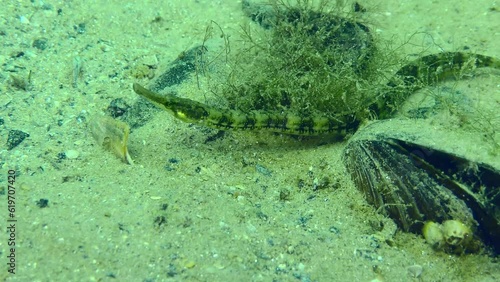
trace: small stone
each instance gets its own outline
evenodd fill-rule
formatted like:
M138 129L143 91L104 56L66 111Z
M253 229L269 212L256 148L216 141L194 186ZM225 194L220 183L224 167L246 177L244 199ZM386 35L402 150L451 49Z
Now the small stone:
M142 63L145 65L152 67L154 67L158 65L158 60L156 56L157 55L150 55L148 56L147 56L142 59Z
M79 156L79 152L75 150L67 150L65 153L67 159L77 159Z
M57 158L59 161L63 160L67 158L66 155L66 153L65 152L61 152L57 154Z
M187 261L185 264L185 268L190 269L195 267L196 263L193 261Z
M86 24L84 23L79 23L79 24L74 26L74 30L79 34L84 34L86 31Z
M30 22L28 18L23 15L22 14L19 18L20 22L23 24L29 24Z
M107 112L114 118L119 117L125 114L130 107L126 102L125 100L121 98L118 98L111 101L109 107L108 105Z
M47 199L45 199L41 198L40 200L36 202L36 204L39 208L43 208L48 207L49 200Z
M423 267L419 265L415 264L415 265L410 266L407 268L409 275L413 278L419 278L421 275L423 271Z
M46 49L48 46L48 40L45 38L38 38L40 39L35 39L32 44L33 47L38 49L42 51Z
M29 134L19 130L11 130L8 132L7 145L8 150L11 150L19 145L25 138L30 136Z

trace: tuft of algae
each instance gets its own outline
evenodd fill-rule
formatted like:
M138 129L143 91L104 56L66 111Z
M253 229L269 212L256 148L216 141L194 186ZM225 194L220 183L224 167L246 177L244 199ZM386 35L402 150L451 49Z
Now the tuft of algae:
M370 118L369 105L373 102L375 93L380 93L377 88L383 87L387 74L396 63L397 59L381 51L376 47L380 45L368 25L362 22L361 16L354 12L346 13L328 1L315 1L301 0L292 5L279 1L272 1L268 4L255 6L243 0L243 8L247 15L260 26L249 24L242 29L242 44L234 48L231 71L226 82L216 90L227 101L224 106L242 111L261 110L279 112L293 112L301 116L310 116L318 113L333 118L351 113L361 119Z

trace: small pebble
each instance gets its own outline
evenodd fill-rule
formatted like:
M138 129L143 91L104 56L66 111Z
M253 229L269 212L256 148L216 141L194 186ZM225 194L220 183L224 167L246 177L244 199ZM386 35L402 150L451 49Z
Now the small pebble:
M19 17L20 22L23 24L29 24L30 20L29 22L29 19L22 15L22 16Z
M259 164L257 164L255 165L257 172L258 172L264 175L265 176L272 176L272 174L270 170L263 166Z
M44 208L48 207L49 200L47 199L45 199L41 198L40 200L36 202L36 205L40 208Z
M142 63L145 65L153 67L158 65L158 60L156 56L157 55L151 55L147 56L142 59Z
M79 34L84 34L86 31L86 24L84 23L79 23L79 24L74 26L74 30Z
M8 132L7 143L7 149L10 150L11 150L16 147L26 138L30 136L28 133L18 130L11 130Z
M39 39L35 39L32 44L33 47L38 49L42 51L46 49L48 46L48 40L45 38L37 38Z
M193 261L189 261L185 263L185 268L190 269L195 267L196 263Z
M419 265L416 264L416 265L409 266L407 269L409 274L412 278L419 278L421 275L423 271L423 267Z
M67 159L77 159L79 156L79 152L75 150L67 150L65 153Z

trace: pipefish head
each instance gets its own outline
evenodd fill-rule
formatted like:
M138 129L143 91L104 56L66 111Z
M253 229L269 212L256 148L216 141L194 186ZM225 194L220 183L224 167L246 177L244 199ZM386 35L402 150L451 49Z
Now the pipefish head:
M157 106L167 111L173 115L177 118L185 122L194 123L198 123L202 122L209 116L210 108L204 104L188 99L177 97L170 95L162 95L147 89L140 85L134 82L133 89L137 94L146 98Z

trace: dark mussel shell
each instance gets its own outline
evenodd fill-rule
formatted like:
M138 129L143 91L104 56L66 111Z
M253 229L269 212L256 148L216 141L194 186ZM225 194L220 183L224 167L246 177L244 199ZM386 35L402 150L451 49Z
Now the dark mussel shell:
M349 143L344 152L344 162L356 186L365 196L368 202L393 219L402 230L420 234L424 223L428 221L441 222L452 219L461 221L474 229L476 234L487 244L491 246L496 254L500 253L500 172L489 165L470 161L465 158L446 152L395 138L376 138L372 140L355 140Z

